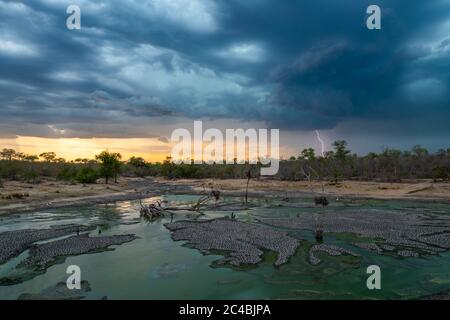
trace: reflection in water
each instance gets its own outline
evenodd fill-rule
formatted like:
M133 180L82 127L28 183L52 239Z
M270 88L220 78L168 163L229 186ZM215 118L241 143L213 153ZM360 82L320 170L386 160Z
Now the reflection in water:
M44 274L25 275L16 267L29 256L28 250L0 266L0 278L23 277L20 283L0 287L0 299L15 299L27 292L26 298L49 293L57 284L67 280L66 267L74 264L80 266L83 280L89 283L91 289L82 293L87 299L100 299L106 296L111 299L308 299L415 298L447 290L450 286L450 252L414 257L400 257L386 249L381 255L355 244L362 242L362 238L350 233L340 232L325 234L324 243L331 246L337 246L355 252L358 256L346 255L332 256L318 250L315 255L321 262L317 265L310 264L310 248L316 244L312 231L280 225L269 227L288 232L289 236L299 240L300 244L296 252L287 263L277 268L273 265L277 257L271 252L265 252L261 263L252 268L212 267L214 261L223 258L222 252L207 255L186 246L184 241L174 242L164 224L170 222L171 217L148 223L139 217L139 201L126 202L88 207L46 210L40 212L5 216L0 219L0 232L23 229L43 229L55 225L77 224L95 226L89 233L96 237L101 229L102 236L136 234L139 238L129 243L113 246L114 250L67 257L49 267ZM233 216L239 221L262 224L264 220L294 218L303 213L311 214L318 212L346 215L351 212L384 213L409 213L420 214L436 222L449 220L450 212L448 205L390 201L363 200L348 202L332 202L328 208L315 208L309 199L270 199L253 199L248 207L230 205L227 210L206 211L204 216L193 215L189 217L187 212L176 212L173 217L174 221L189 219L203 220ZM380 265L382 272L382 291L369 291L366 287L366 267L373 264ZM166 200L182 205L195 201L199 197L190 195L161 197ZM235 203L240 199L227 198L226 202ZM161 198L146 199L148 203ZM372 239L363 239L366 244Z

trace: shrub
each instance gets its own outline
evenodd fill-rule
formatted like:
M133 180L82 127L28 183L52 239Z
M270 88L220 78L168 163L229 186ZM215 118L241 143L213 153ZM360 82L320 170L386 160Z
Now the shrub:
M30 171L26 171L23 176L24 181L25 181L28 183L34 184L38 184L40 181L38 173L33 170L28 170Z
M57 177L58 180L71 181L75 180L77 176L78 172L76 168L67 166L63 168L58 172Z
M2 161L0 164L1 165L0 170L0 178L4 178L6 180L16 180L19 178L20 168L17 162L15 161Z
M446 167L440 166L436 166L432 169L432 173L433 179L435 182L439 180L441 180L445 181L448 179L449 175L448 169Z
M96 183L96 181L99 177L100 176L97 170L93 169L94 168L84 167L86 168L82 168L78 173L76 177L76 181L80 183L92 184Z

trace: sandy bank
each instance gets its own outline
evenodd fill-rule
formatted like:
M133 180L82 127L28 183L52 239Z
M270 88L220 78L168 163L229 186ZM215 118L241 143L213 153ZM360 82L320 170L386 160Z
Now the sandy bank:
M404 200L433 201L437 202L450 203L450 183L435 183L431 180L422 180L400 183L389 183L366 181L343 181L337 184L324 183L324 194L334 197L351 198L395 199ZM268 179L263 179L259 180L251 180L249 186L249 194L253 196L270 196L297 197L322 193L322 185L317 182L311 185L306 181L283 181ZM243 195L245 191L246 180L236 179L224 180L202 179L185 179L181 180L166 181L163 183L180 187L187 186L191 187L194 191L199 192L212 186L221 190L224 194L233 195Z
M240 196L244 194L246 181L238 179L221 180L205 179L192 179L168 180L161 178L121 178L117 184L108 184L100 183L93 185L72 184L64 183L53 180L46 180L39 184L35 185L19 182L5 182L0 191L0 215L4 214L34 211L49 208L56 208L85 205L90 205L137 199L165 194L201 193L213 186L226 195L233 196ZM361 198L388 199L427 201L450 203L450 183L435 183L429 180L418 181L401 183L391 183L348 181L344 181L338 184L324 184L324 190L326 195L334 197L347 198ZM311 196L316 193L322 193L322 187L320 183L315 183L311 186L307 181L282 181L267 179L251 180L249 187L249 195L253 197L292 197ZM19 194L19 198L13 196Z
M53 180L46 180L39 184L30 184L13 181L6 181L0 191L0 215L5 214L17 213L35 211L43 209L68 207L72 206L91 205L109 203L119 201L133 200L148 197L155 196L170 192L181 191L179 187L162 183L152 179L138 178L120 178L117 184L113 183L109 184L100 183L91 185L75 184L66 183Z

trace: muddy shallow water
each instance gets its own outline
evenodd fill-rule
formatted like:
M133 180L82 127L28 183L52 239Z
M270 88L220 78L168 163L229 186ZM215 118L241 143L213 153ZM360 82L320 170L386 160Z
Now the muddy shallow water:
M29 214L21 214L0 217L0 233L25 229L46 229L52 226L72 224L90 226L88 233L93 237L104 236L135 234L138 238L132 241L77 256L60 257L45 270L25 269L21 263L31 254L29 249L0 266L0 299L16 299L25 293L34 297L54 297L57 284L67 280L66 268L72 264L81 267L81 278L89 289L79 294L88 299L232 299L360 299L364 298L383 299L407 299L418 298L450 289L450 251L442 248L450 236L450 228L447 228L450 217L450 205L392 201L363 200L348 202L334 202L327 208L316 208L311 205L311 199L298 198L287 201L280 199L252 199L248 208L231 206L208 212L200 218L185 212L177 212L173 218L174 222L185 220L195 221L230 217L233 212L239 222L255 224L285 233L300 244L286 263L276 267L277 253L262 249L261 261L256 265L217 265L217 261L226 258L229 252L212 249L206 256L187 240L174 241L172 232L163 225L171 222L171 217L151 223L139 218L139 203L135 201L88 207L50 210ZM356 227L341 226L326 232L323 243L328 246L338 247L356 254L333 256L321 251L314 253L321 263L311 264L310 251L316 242L310 229L311 225L308 215L322 219L322 223L336 225L335 217L345 218ZM368 226L377 223L377 214L383 222L381 236L393 237L398 247L388 243L370 228L367 235L355 235L355 230L359 232L362 226L349 218L364 219L364 214L370 215ZM381 290L371 291L366 288L367 268L371 265L378 265L381 269ZM410 243L396 241L403 233L407 236L439 237L438 247L434 242L420 247L419 242ZM197 200L197 196L179 195L162 197L177 204L187 203ZM386 220L397 213L402 224L411 223L406 230ZM439 232L429 233L425 228L440 228ZM377 246L389 249L381 252L370 249ZM228 198L224 201L237 202L238 198ZM400 256L404 252L411 252L413 256ZM8 284L7 280L13 278L16 284ZM55 239L39 241L40 245ZM393 230L390 235L385 229Z

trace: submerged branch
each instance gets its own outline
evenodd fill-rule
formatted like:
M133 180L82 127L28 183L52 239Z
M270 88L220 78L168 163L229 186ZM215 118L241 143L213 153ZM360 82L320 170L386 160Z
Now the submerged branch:
M198 201L190 206L164 207L161 205L166 202L159 200L147 205L143 204L141 199L140 202L141 207L140 212L141 216L143 216L152 220L165 217L165 213L170 213L171 217L174 214L169 211L193 211L201 213L200 211L201 209L210 208L206 205L213 200L217 202L220 198L220 191L216 190L212 190L209 194L200 197Z

